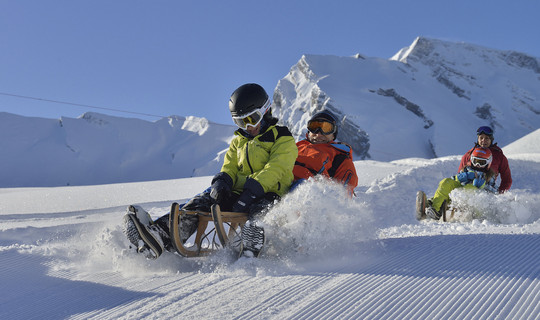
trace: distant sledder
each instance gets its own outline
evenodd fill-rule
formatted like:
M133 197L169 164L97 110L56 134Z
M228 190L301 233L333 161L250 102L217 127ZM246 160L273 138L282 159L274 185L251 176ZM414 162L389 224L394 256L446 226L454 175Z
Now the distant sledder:
M512 182L511 174L507 159L500 148L494 143L493 130L487 126L482 126L477 129L477 141L474 147L464 154L461 160L457 175L452 178L448 178L444 179L440 182L433 198L427 199L424 191L418 191L416 199L416 218L421 221L427 217L436 220L448 221L450 217L445 216L451 201L449 195L452 190L462 187L468 189L482 189L495 193L497 192L502 193L510 189ZM500 175L501 181L500 186L496 188L496 180Z
M476 147L471 154L471 160L468 166L464 167L460 173L450 178L445 178L440 182L433 198L427 199L425 194L422 190L417 193L416 204L416 218L421 221L427 217L436 220L448 221L450 217L446 215L447 210L451 202L450 192L457 188L472 189L470 190L482 189L494 193L496 192L495 181L495 173L489 168L492 161L492 154L489 148Z

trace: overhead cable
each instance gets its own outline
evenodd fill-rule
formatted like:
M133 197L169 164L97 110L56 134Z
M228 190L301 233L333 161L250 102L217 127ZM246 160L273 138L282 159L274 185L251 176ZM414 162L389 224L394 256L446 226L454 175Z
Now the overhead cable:
M148 116L154 117L165 118L166 116L152 114L142 113L124 110L112 108L102 107L95 106L77 103L68 102L55 100L40 98L27 96L0 92L0 95L26 99L41 101L68 105L82 107L97 109L113 111L118 112Z

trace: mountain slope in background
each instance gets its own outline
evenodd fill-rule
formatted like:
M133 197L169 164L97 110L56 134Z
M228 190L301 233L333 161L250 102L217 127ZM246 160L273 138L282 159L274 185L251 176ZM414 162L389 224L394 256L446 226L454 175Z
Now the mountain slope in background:
M138 119L113 117L94 113L87 113L76 119L63 117L59 120L24 117L6 113L0 113L0 151L0 187L41 186L84 185L168 179L198 175L210 175L219 171L222 163L218 154L221 150L226 149L234 131L234 127L210 122L203 118L173 116L154 122L150 122Z
M516 140L540 127L540 63L538 59L518 52L495 50L465 43L454 43L419 37L410 46L401 50L389 60L359 56L349 57L304 55L284 79L280 80L274 94L275 114L284 120L298 138L305 134L305 126L311 115L323 109L329 109L335 112L343 122L339 139L350 144L360 158L386 161L412 157L431 158L462 153L475 139L474 129L482 125L490 125L495 128L497 142L503 146Z
M324 108L334 111L342 121L338 138L352 145L358 159L388 161L413 157L428 158L461 154L471 146L475 139L474 129L482 125L492 125L495 129L495 140L503 147L540 127L540 68L538 59L516 52L495 50L469 44L448 42L418 37L411 46L401 50L390 60L360 56L348 57L305 55L278 84L274 93L273 112L300 140L305 133L305 126L311 115ZM31 118L0 112L0 187L86 185L180 178L215 174L221 167L224 153L236 127L212 123L203 118L171 116L154 122L87 113L77 119L65 118L58 120Z

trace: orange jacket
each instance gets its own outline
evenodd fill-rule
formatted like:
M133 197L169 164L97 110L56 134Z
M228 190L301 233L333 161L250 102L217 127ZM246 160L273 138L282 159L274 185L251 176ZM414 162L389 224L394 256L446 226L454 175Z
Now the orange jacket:
M293 170L294 180L305 179L320 174L330 178L347 186L350 194L352 195L354 189L358 183L358 179L353 162L352 153L352 149L348 144L332 142L334 143L313 144L307 140L302 140L296 143L298 150L298 156Z

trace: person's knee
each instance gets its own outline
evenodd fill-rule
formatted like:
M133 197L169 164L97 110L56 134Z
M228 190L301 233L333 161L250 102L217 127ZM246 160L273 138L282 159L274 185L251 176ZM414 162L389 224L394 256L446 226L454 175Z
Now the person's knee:
M197 195L191 199L184 205L182 209L188 211L193 211L197 210L205 212L210 212L211 207L213 203L213 199L210 196L209 192L204 192L202 193Z

